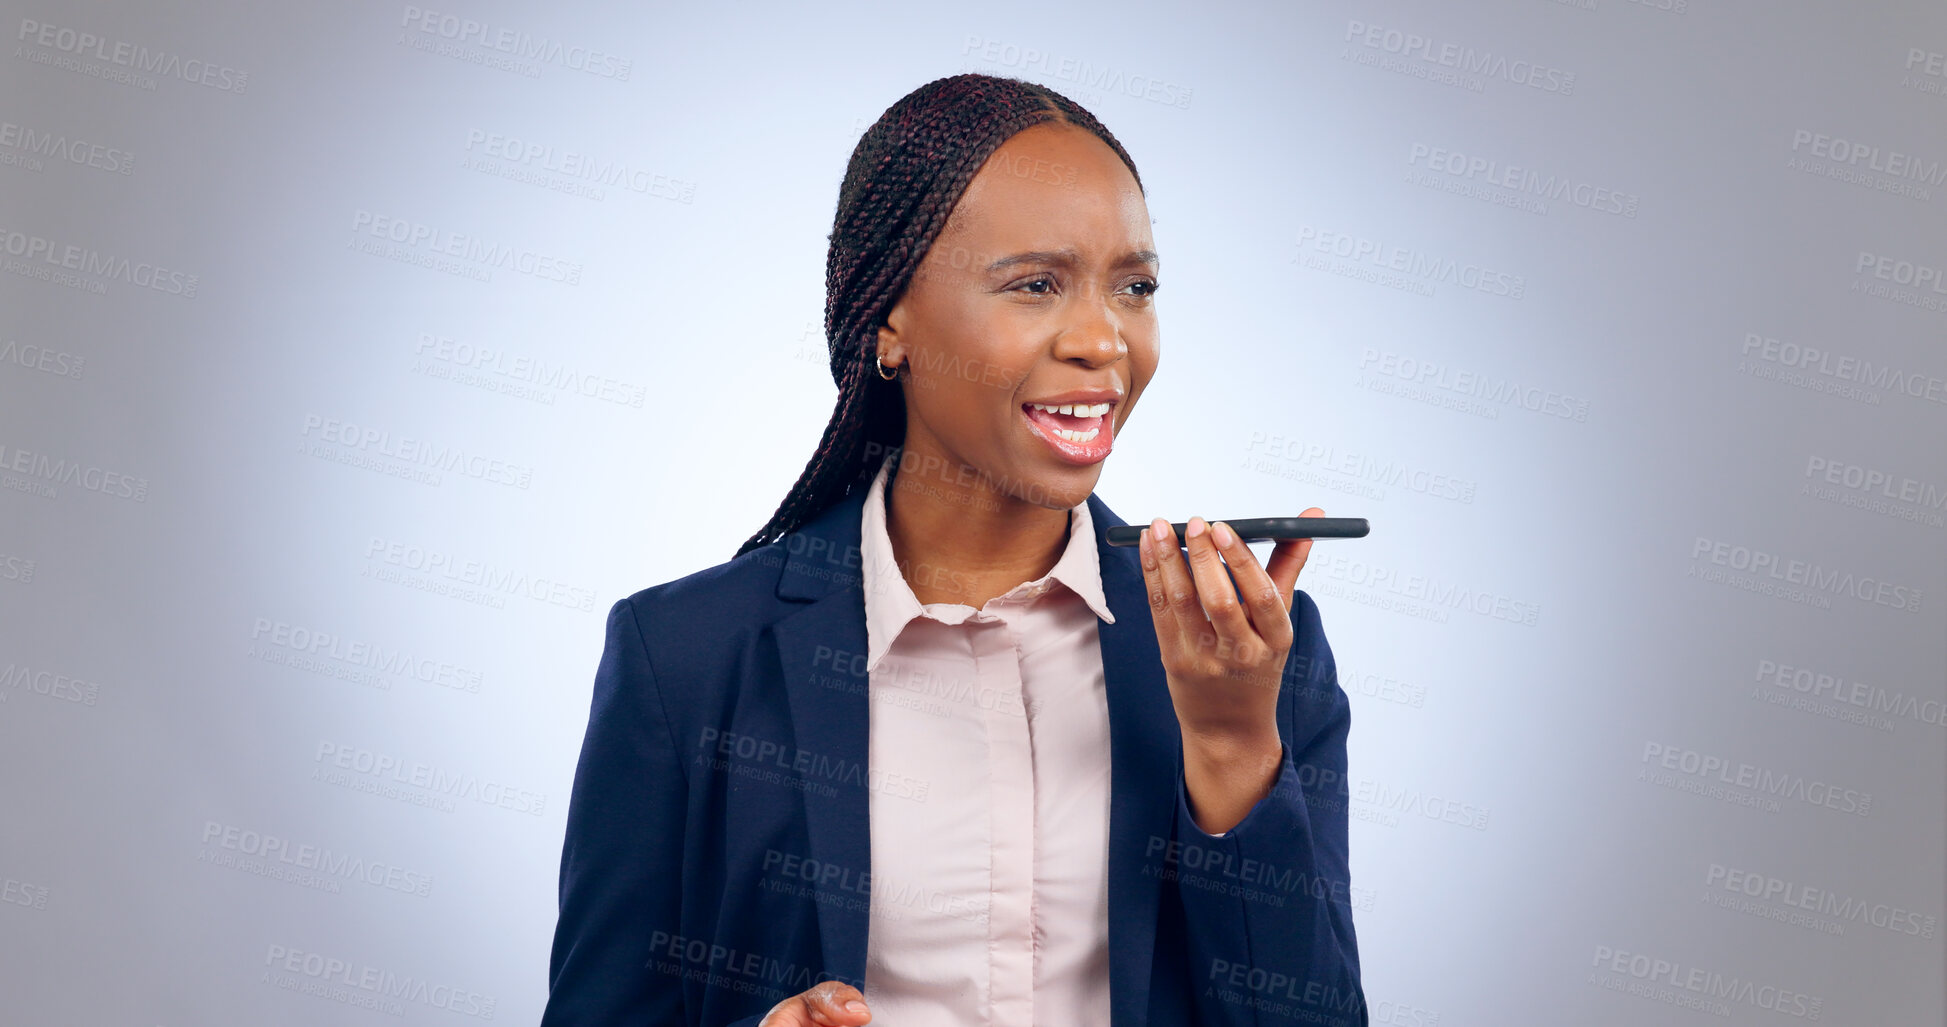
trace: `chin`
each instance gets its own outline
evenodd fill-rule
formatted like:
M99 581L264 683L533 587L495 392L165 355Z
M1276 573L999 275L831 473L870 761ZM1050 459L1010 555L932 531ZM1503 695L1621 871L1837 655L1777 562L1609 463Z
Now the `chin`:
M1084 502L1094 490L1105 460L1084 466L1063 466L1026 479L1030 483L1025 498L1036 505L1049 509L1067 510Z

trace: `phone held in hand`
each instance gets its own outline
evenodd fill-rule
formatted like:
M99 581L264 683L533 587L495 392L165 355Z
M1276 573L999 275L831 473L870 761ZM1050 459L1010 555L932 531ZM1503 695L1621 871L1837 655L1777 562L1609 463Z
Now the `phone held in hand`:
M1222 520L1245 542L1297 539L1362 538L1370 532L1367 518L1324 517L1271 517L1236 519L1206 519L1207 524ZM1107 529L1106 539L1109 546L1134 546L1139 544L1141 534L1149 529L1148 524L1115 526ZM1176 522L1171 524L1179 546L1187 545L1187 522Z

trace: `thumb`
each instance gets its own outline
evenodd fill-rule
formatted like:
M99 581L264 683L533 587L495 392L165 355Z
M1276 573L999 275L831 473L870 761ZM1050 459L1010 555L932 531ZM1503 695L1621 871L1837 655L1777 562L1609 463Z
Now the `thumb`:
M1274 583L1287 610L1291 607L1298 577L1308 559L1313 543L1312 539L1288 540L1278 541L1265 569ZM1301 517L1323 517L1323 509L1312 507L1302 512Z
M838 980L828 980L777 1004L760 1023L759 1027L859 1027L870 1022L871 1016L862 994L857 988Z

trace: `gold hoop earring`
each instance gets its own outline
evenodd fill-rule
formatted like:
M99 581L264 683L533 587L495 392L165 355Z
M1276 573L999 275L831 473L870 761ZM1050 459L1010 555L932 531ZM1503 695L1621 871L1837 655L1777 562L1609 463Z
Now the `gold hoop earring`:
M875 355L875 363L877 366L879 376L884 380L890 381L896 379L898 375L898 368L894 367L889 375L887 369L883 363L882 357Z

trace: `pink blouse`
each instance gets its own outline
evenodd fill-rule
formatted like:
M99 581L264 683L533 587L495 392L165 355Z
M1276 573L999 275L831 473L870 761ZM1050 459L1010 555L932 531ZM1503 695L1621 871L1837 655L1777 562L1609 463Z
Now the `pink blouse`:
M1049 573L975 608L955 603L920 604L895 560L886 527L885 491L891 457L871 484L862 513L862 557L869 650L869 779L924 780L928 788L869 792L871 871L870 912L864 992L876 1026L945 1027L1107 1024L1110 1008L1106 878L1111 742L1096 619L1114 623L1102 588L1091 517L1085 501L1070 510L1069 543Z

